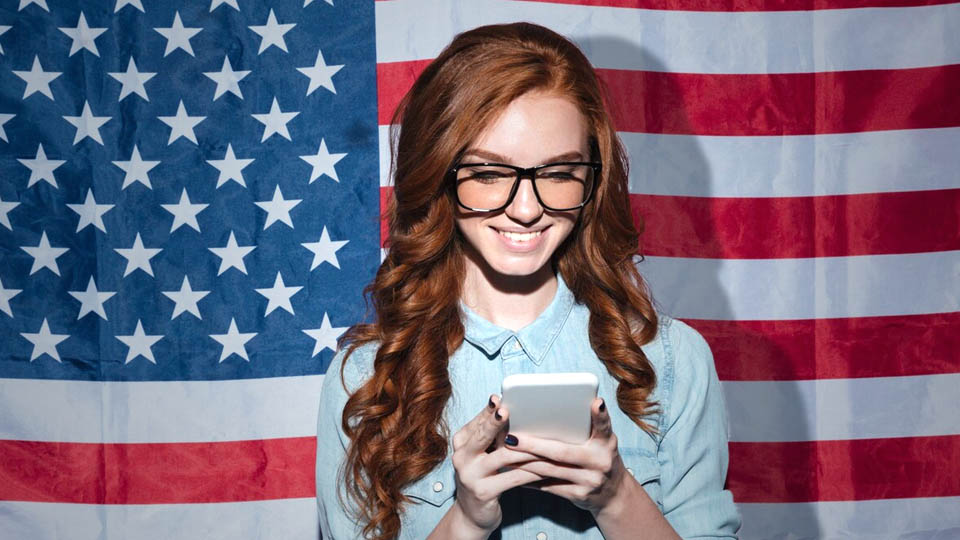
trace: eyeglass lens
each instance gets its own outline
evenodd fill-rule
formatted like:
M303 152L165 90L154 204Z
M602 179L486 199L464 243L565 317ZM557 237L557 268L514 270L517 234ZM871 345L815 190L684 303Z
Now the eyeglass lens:
M519 172L508 167L489 165L463 165L457 171L457 195L460 203L468 207L479 210L500 208L508 204L508 200ZM591 192L593 180L593 168L586 164L561 164L536 170L535 187L544 206L555 209L570 209L582 205Z

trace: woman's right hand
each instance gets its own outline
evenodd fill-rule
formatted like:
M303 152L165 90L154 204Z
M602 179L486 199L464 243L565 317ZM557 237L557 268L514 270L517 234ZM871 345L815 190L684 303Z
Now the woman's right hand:
M452 460L456 473L456 499L452 511L457 512L462 516L465 526L474 528L472 532L479 533L484 538L491 533L500 525L502 514L498 497L507 490L542 479L539 475L519 469L509 468L500 472L502 468L520 463L538 460L537 456L509 449L501 445L492 451L487 451L505 430L508 414L506 408L500 407L499 396L491 396L489 404L453 436L454 450Z

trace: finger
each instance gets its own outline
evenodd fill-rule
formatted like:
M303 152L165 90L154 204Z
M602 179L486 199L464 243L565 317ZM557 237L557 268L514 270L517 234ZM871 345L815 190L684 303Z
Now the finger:
M524 452L504 448L500 448L483 457L480 466L481 474L485 476L490 475L502 468L511 466L525 462L539 460L538 456Z
M598 439L604 439L609 438L612 433L612 429L609 412L604 399L597 397L591 405L591 438Z
M540 460L519 463L516 468L528 471L542 477L579 485L594 487L597 483L602 481L602 477L597 472L586 469L566 466L548 461Z
M515 468L508 470L486 478L480 484L491 491L494 496L498 496L507 490L541 480L543 479L534 473Z
M581 467L589 466L591 462L591 448L581 445L567 443L550 439L541 438L526 434L521 435L507 434L504 441L510 449L532 454L563 464Z
M491 416L496 407L499 403L499 397L495 395L491 395L485 407L478 412L478 414L460 428L455 434L453 438L454 451L462 448L473 436L477 431L482 422L487 418Z
M470 440L466 442L465 449L478 453L483 453L495 440L499 432L505 429L507 422L508 414L506 408L499 406L499 398L492 400L497 406L492 413L487 411L483 411L484 416L473 432Z

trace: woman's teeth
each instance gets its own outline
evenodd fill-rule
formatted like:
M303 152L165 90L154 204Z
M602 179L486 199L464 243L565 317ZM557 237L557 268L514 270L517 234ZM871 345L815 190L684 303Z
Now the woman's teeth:
M531 240L536 237L540 236L542 231L537 231L521 233L506 231L497 231L502 235L506 237L507 239L518 242L526 242Z

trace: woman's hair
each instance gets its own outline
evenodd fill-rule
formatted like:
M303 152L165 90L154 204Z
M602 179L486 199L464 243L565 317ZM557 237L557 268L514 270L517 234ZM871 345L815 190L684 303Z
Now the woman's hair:
M365 536L383 540L399 535L401 506L409 501L401 489L429 473L446 458L450 431L442 415L452 391L447 361L463 342L464 330L459 302L465 273L464 240L455 226L456 209L447 172L458 157L511 102L532 90L560 96L575 104L586 119L593 159L602 162L602 174L593 199L583 209L570 236L553 256L553 263L578 301L590 308L589 333L592 348L618 383L617 405L646 432L656 431L642 419L656 406L648 399L656 383L655 371L641 349L656 334L657 318L645 285L631 260L637 251L639 234L634 225L628 197L628 164L605 103L605 92L588 60L575 45L557 33L530 23L484 26L460 34L425 69L398 106L392 124L400 127L393 149L394 192L387 210L389 251L367 293L376 319L353 327L342 338L349 352L366 343L378 344L372 376L350 395L343 412L342 426L350 441L343 471L348 495L356 505Z

